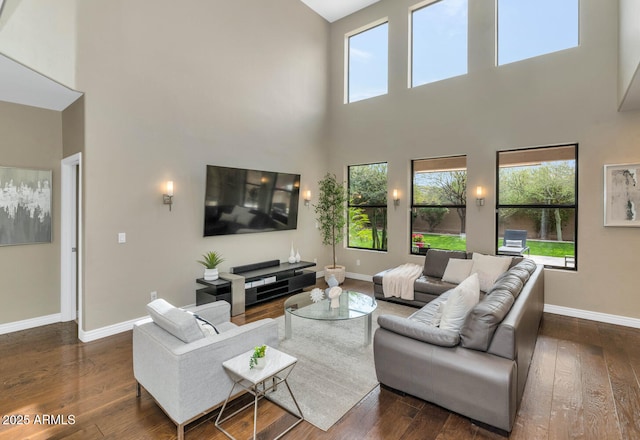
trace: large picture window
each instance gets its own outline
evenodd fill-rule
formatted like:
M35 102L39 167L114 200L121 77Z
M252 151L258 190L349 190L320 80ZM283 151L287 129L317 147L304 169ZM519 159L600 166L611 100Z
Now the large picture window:
M387 251L387 163L376 163L371 164L348 166L348 247L383 251Z
M354 32L346 37L347 53L346 91L345 102L350 103L381 95L387 94L388 88L388 23L384 22L375 24L364 30Z
M498 152L497 159L498 166L497 179L497 232L496 249L500 254L500 248L506 245L511 231L521 231L527 254L538 263L551 267L576 269L577 265L577 161L578 145L567 145L503 151Z
M466 187L467 181L466 156L457 156L440 158L413 160L412 165L411 238L411 254L424 254L428 248L432 248L452 250L466 250Z
M440 0L420 4L411 13L411 83L409 87L413 87L453 77L466 74L468 69L468 0Z

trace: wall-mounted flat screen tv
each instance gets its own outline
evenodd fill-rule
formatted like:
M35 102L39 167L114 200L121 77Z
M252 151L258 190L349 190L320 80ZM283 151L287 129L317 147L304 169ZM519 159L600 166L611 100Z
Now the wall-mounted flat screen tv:
M235 168L207 165L205 201L204 236L265 232L296 229L297 224L300 182L300 174L295 174Z

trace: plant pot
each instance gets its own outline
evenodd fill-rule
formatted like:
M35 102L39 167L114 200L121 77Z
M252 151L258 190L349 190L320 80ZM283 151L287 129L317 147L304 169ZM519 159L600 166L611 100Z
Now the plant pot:
M339 284L341 284L344 282L346 273L346 266L336 265L335 267L331 266L324 266L324 273L325 281L328 281L331 275L334 275Z
M260 358L256 358L256 365L253 367L257 369L262 369L265 367L266 363L266 357L262 357Z
M204 280L206 281L210 281L217 280L219 277L219 273L217 268L213 268L215 269L205 269L204 272Z

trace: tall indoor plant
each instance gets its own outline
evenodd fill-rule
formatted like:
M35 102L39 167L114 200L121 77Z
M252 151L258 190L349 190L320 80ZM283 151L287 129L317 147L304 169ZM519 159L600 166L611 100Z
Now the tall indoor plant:
M344 228L346 221L346 202L347 198L346 189L344 183L337 180L335 174L327 173L322 180L319 181L319 195L318 204L314 205L316 216L322 237L323 244L332 246L332 264L325 267L325 279L328 279L331 275L335 276L339 283L344 282L346 269L345 266L337 265L336 256L336 246L344 237Z

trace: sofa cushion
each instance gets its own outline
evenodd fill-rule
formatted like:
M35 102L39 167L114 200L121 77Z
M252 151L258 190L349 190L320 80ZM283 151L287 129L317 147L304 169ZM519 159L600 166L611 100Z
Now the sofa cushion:
M452 289L456 287L456 284L448 283L443 281L439 278L432 277L426 276L420 276L414 283L414 291L417 292L435 295L440 295L447 291Z
M433 327L438 327L440 323L444 306L446 303L446 299L441 296L421 308L408 317L408 319L418 322L420 322Z
M496 290L506 290L510 292L514 298L517 298L521 291L524 284L520 278L509 271L505 276L499 278L496 282L492 287L488 293L489 294Z
M461 346L472 349L483 351L487 351L497 327L509 311L514 303L515 299L511 292L507 289L495 289L474 307L467 316L463 326L460 331Z
M463 325L466 317L470 310L478 303L480 292L478 274L472 274L455 288L449 294L442 312L440 328L444 330L450 330L458 332Z
M491 289L497 278L507 270L511 262L511 257L501 257L474 253L472 258L473 260L473 265L471 273L477 273L479 278L480 290L487 292Z
M157 299L146 305L146 307L153 321L159 326L172 335L186 343L192 342L204 338L205 336L193 314L181 309L175 307L163 299Z
M455 284L459 284L463 281L470 275L473 264L472 260L452 258L448 262L446 268L442 277L442 281Z
M450 251L435 249L429 249L426 254L423 272L423 275L438 278L442 278L449 260L451 258L466 259L466 252L460 251Z
M459 333L456 331L446 330L414 320L393 315L380 315L378 318L378 325L382 328L407 337L428 343L445 347L453 347L459 344Z

